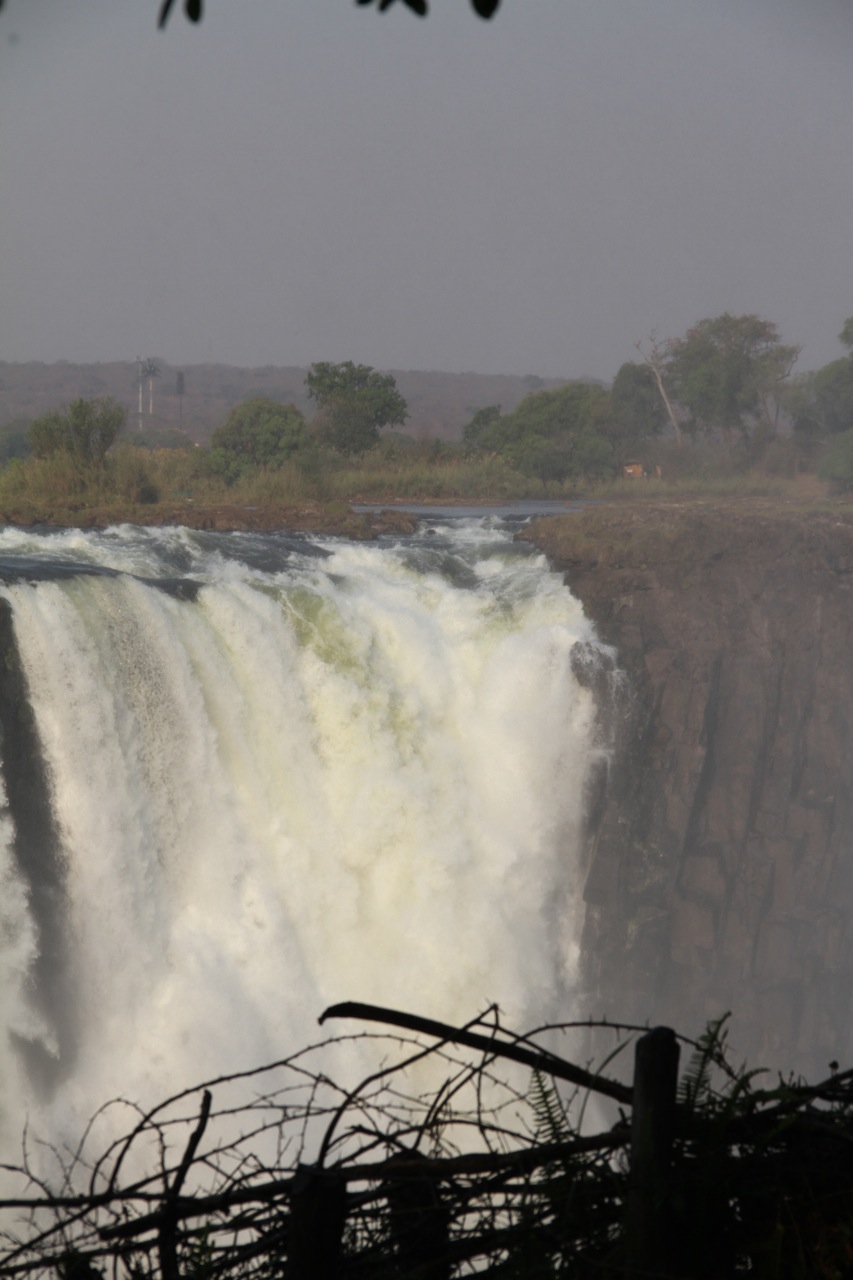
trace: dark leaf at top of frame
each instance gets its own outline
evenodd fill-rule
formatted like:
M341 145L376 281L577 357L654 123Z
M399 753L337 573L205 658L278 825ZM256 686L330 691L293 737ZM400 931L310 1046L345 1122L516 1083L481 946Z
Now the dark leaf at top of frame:
M428 7L427 0L404 0L405 4L420 16L425 16L428 11ZM380 12L384 12L395 0L379 0L378 8ZM372 0L356 0L360 4L370 3Z
M481 18L488 19L494 15L500 5L500 0L471 0L472 6L476 12Z
M203 14L203 0L184 0L184 10L187 18L192 22L197 23L201 21ZM162 28L165 26L174 2L174 0L163 0L160 11L158 21L158 27Z

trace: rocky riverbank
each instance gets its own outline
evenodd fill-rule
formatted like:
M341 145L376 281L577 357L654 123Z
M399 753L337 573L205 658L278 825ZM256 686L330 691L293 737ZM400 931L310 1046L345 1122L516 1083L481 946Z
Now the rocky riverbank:
M820 1075L831 1060L853 1061L853 513L846 506L805 508L766 499L605 505L535 523L528 535L563 572L627 674L611 728L614 751L602 802L597 808L586 894L585 946L590 1012L666 1022L697 1033L706 1019L733 1010L733 1042L754 1064L785 1065Z
M0 511L0 523L51 528L71 527L93 529L123 523L152 527L175 525L222 532L256 530L269 531L282 530L334 534L357 539L371 539L383 533L411 533L416 526L416 519L408 512L392 508L366 512L356 512L346 503L308 502L286 506L245 507L234 504L197 505L186 501L180 504L127 504L96 507L80 505L46 509L30 506Z

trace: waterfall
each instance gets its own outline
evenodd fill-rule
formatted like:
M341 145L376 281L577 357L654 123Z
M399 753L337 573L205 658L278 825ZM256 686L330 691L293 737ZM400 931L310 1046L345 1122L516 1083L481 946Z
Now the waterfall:
M401 1007L452 1022L466 1020L494 1000L515 1025L571 1016L577 957L580 845L585 787L596 752L594 696L575 678L571 654L596 640L579 604L544 560L493 519L448 522L413 537L369 545L288 536L116 528L100 533L0 533L0 591L6 623L2 708L3 809L0 815L0 997L5 1030L0 1057L3 1143L14 1142L27 1115L37 1132L71 1141L98 1104L118 1095L148 1103L208 1075L256 1066L316 1037L316 1018L329 1003L350 998Z

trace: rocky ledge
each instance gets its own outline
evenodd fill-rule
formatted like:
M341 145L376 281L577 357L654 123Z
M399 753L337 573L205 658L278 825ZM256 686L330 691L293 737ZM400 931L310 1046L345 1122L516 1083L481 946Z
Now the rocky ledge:
M227 532L256 530L269 531L283 530L340 535L355 539L372 539L383 533L412 533L416 526L416 519L408 512L392 508L366 512L356 512L346 503L307 502L296 505L277 505L250 507L231 504L198 505L187 502L179 504L148 504L94 507L82 505L44 511L34 507L0 512L0 524L53 527L100 528L122 523L153 527L179 525L191 528Z
M753 499L599 506L534 523L528 535L549 555L615 652L626 679L607 730L613 750L607 781L595 810L586 891L585 953L590 1010L613 1018L664 1021L696 1034L707 1020L732 1009L732 1042L756 1064L822 1073L832 1059L853 1062L853 516L847 507L806 508Z

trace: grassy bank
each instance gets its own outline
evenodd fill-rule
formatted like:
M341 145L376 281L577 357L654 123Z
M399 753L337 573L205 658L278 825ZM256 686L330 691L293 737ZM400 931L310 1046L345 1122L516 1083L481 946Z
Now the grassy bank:
M382 451L356 459L312 459L305 463L290 462L276 469L252 471L230 485L211 471L204 450L146 450L120 444L99 465L81 464L62 452L43 459L15 459L0 471L0 511L8 523L47 518L47 514L79 514L94 509L137 510L165 505L276 507L311 503L332 504L358 501L445 500L505 501L512 498L569 496L569 487L562 485L544 485L521 475L496 458L474 459L458 455L432 457L410 452L399 458Z
M221 506L256 510L320 508L334 511L351 502L449 501L497 502L535 498L584 498L622 502L748 497L809 504L830 500L828 486L809 474L790 478L757 471L730 473L705 468L646 479L618 479L606 483L542 482L523 475L496 456L466 456L460 451L426 445L417 449L395 450L385 446L354 460L320 454L304 462L291 462L273 470L257 469L230 485L211 470L206 450L144 449L120 443L99 464L81 463L63 452L44 458L14 459L0 470L0 517L7 523L101 524L122 520L145 523L179 520L181 511Z

